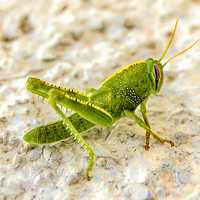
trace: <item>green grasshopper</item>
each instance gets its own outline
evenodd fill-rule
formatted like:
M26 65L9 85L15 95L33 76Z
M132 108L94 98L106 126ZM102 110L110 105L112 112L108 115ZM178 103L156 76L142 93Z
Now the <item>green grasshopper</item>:
M82 93L76 90L62 87L54 85L33 77L29 77L26 84L27 89L36 94L44 98L52 107L59 116L61 120L37 127L27 132L23 138L27 143L34 144L47 144L65 140L72 136L87 152L89 157L86 175L89 180L92 175L92 171L96 157L94 152L90 146L86 142L83 137L83 133L96 125L108 127L112 126L116 121L123 117L127 117L133 120L141 127L146 130L146 136L145 149L149 149L150 135L161 143L168 143L172 146L174 146L174 142L170 140L162 138L159 134L155 133L151 128L147 116L146 103L149 96L158 94L162 86L164 77L163 70L166 64L176 57L191 49L198 41L195 42L169 58L162 64L161 62L166 55L171 45L174 38L178 23L178 20L177 20L170 37L169 41L161 56L158 60L150 58L144 61L134 62L126 66L109 77L102 83L98 89L91 88L86 93ZM74 112L74 113L67 117L60 107L61 106ZM135 110L140 105L141 118L135 114Z

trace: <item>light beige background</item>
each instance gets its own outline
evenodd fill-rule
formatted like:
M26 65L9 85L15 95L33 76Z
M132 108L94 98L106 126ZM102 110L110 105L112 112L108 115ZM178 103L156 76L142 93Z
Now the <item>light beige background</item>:
M147 0L140 1L128 0L98 0L94 1L86 0L59 1L41 0L0 0L0 7L0 200L28 200L32 199L43 200L174 200L196 200L200 199L200 100L200 44L184 55L169 64L165 70L165 82L160 95L156 97L152 97L149 102L149 116L153 129L176 142L176 148L171 148L167 145L160 145L156 140L151 140L151 148L148 152L143 149L144 139L144 131L127 119L122 120L109 129L99 127L92 129L88 135L87 140L93 148L98 158L95 164L93 179L88 183L81 174L86 168L87 155L77 143L60 143L50 146L31 148L24 144L22 138L25 130L58 118L50 107L50 106L25 90L25 83L28 76L34 76L58 84L83 90L88 87L98 87L102 80L118 69L136 60L145 59L149 57L158 58L161 54L176 19L181 18L175 42L169 53L173 53L200 37L200 1L162 0L153 1Z

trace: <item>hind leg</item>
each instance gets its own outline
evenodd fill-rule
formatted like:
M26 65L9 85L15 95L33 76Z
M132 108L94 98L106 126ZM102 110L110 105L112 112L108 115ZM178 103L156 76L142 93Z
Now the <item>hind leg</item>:
M86 142L81 135L73 125L69 118L65 116L65 115L62 111L58 106L58 105L62 105L68 109L70 109L74 110L79 114L88 119L93 121L95 124L104 125L111 125L112 123L112 117L107 112L100 108L91 104L88 102L84 102L78 99L69 96L65 94L64 94L58 90L54 89L52 89L48 94L48 101L49 103L56 112L62 119L66 129L70 129L70 131L72 135L77 142L81 144L85 151L87 151L89 157L88 160L88 164L87 171L86 175L88 180L91 178L92 171L96 157L92 149L89 144L86 143Z

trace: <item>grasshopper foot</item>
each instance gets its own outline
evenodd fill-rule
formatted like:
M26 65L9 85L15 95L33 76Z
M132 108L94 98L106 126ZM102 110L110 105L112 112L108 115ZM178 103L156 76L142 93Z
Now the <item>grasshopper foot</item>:
M93 178L92 177L91 171L88 171L87 169L86 175L87 181L89 181Z
M150 148L150 145L149 144L145 144L144 147L147 152Z
M96 160L96 157L94 153L93 152L92 150L89 154L88 165L88 167L86 173L86 177L88 181L90 181L92 177L92 172L95 160Z
M171 147L175 146L175 143L173 141L163 138L158 134L151 131L150 134L157 140L162 144L167 143L171 145Z
M171 145L171 147L175 146L175 143L173 141L166 139L165 139L154 133L153 137L158 140L161 144L167 143Z
M163 139L162 143L167 143L171 145L171 147L175 146L175 143L172 141L167 139Z
M150 146L149 143L150 145L150 134L147 130L146 132L146 141L144 146L145 150L149 150Z

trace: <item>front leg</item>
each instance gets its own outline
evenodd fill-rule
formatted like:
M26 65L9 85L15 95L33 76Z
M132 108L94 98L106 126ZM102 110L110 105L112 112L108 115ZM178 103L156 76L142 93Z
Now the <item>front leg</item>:
M174 146L174 142L170 140L162 138L160 135L152 131L151 128L149 128L141 118L140 118L134 113L127 110L126 111L125 109L124 114L131 119L133 119L139 126L143 128L147 131L156 139L161 143L168 143L172 146Z
M140 111L142 115L144 121L146 125L150 128L150 126L147 116L146 106L147 100L145 100L141 103L140 107ZM144 146L147 151L150 147L149 143L150 145L150 134L151 134L150 132L146 130L146 137L145 146Z

